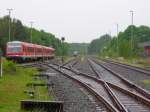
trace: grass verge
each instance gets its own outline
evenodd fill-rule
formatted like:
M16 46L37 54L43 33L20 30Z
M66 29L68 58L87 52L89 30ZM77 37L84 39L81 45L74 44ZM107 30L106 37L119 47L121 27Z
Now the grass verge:
M150 88L150 80L143 80L143 82L142 80L143 84L148 85Z
M33 77L31 76L33 75L39 72L38 71L36 68L27 68L17 67L15 63L8 61L4 60L4 74L2 78L0 78L0 112L23 112L20 109L20 100L30 99L28 95L24 93L24 91L30 89L25 85L28 83L34 81ZM53 98L51 97L49 97L48 92L46 87L40 87L39 90L40 96L35 98L35 99L39 99L50 100Z

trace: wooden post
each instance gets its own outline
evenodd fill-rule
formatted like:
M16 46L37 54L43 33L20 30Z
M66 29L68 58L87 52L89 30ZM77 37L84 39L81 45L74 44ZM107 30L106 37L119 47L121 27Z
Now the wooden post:
M2 56L0 54L0 77L2 77L3 73L2 60Z

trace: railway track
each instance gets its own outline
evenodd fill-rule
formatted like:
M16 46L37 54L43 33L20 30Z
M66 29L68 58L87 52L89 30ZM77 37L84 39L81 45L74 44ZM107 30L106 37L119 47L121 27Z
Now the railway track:
M142 106L141 108L138 103L130 99L130 98L126 95L130 93L124 94L123 94L120 92L123 90L123 89L122 85L121 86L121 88L122 90L119 90L121 91L117 91L112 88L110 88L114 93L117 97L117 99L118 97L121 103L122 101L122 103L127 109L127 110L131 111L130 107L131 108L134 107L138 107L134 109L136 110L133 110L132 108L132 112L133 111L137 111L136 109L138 108L139 108L139 111L143 111L144 110ZM95 73L97 77L103 79L103 78L109 82L111 82L111 83L113 82L103 76L104 75L105 75L107 74L101 71L99 71L100 69L95 67L98 66L95 64L97 63L95 63L91 60L89 60L90 65L92 69ZM124 83L122 82L124 81L118 81L117 86L119 85L122 83L126 85L124 86L128 86L129 87L124 89L127 89L128 91L132 91L132 93L139 95L143 95L141 96L145 97L145 94L143 92L139 94L136 94L139 92L129 84L128 83ZM118 80L117 78L115 81ZM112 76L111 79L113 79ZM116 81L115 84L116 86ZM109 77L108 75L107 77ZM141 91L143 91L142 89Z
M134 87L132 87L132 85L127 83L127 84L125 83L127 86L130 86L128 88L129 91L131 91L132 90L132 92L135 91L135 93L138 93L138 91ZM96 75L99 79L101 76L99 76L99 73L96 70L93 70L97 75ZM142 92L142 96L145 97L145 94ZM92 67L92 70L94 67ZM143 91L143 90L140 90ZM90 65L91 66L91 65ZM128 84L128 85L127 84ZM115 91L116 92L116 91ZM141 94L141 93L140 94ZM131 104L130 105L131 105Z
M150 75L150 69L142 68L143 67L138 67L127 64L122 63L111 60L105 59L99 59L105 62L119 66L129 69L135 71L149 75Z
M77 64L78 63L77 59L73 58L75 59L72 59L61 65L59 66L73 66Z
M52 68L69 78L77 82L83 87L91 93L99 102L103 102L103 106L100 105L99 110L99 111L110 112L149 112L150 110L150 100L142 95L141 93L139 94L134 93L136 92L132 92L130 91L132 86L129 88L123 88L124 85L123 84L120 86L117 85L119 81L115 79L115 83L111 82L110 80L106 80L107 78L104 79L101 77L102 73L100 72L92 66L93 67L96 74L96 77L93 77L87 74L81 72L77 70L73 67L75 65L73 64L69 65L69 67L63 66L62 65L60 69L60 66L56 64L43 63L40 63L40 65ZM97 65L96 65L94 66L99 66ZM74 61L73 63L75 63Z
M140 87L136 85L130 81L123 77L119 74L115 72L111 69L97 61L93 60L95 61L89 60L89 62L93 70L98 72L99 76L106 81L116 85L120 86L120 87L130 91L134 93L147 98L150 99L150 93L147 91L146 91Z
M148 70L146 68L146 72L145 69L142 69L142 72L140 67L140 69L138 68L137 67L135 71L134 67L129 67L131 66L124 67L124 64L123 66L118 64L114 64L111 62L101 60L97 60L100 61L98 62L110 69L118 73L123 77L131 81L135 84L141 86L139 87L146 89L144 90L150 91L150 87L148 82L147 84L148 81L149 83L150 77Z
M80 61L82 60L78 60L78 63L73 66L75 68L80 71L91 75L91 76L95 76L94 72L92 71L87 59L88 58L84 58L84 60Z
M46 63L42 64L46 66L54 69L62 74L78 83L88 91L93 95L91 96L94 96L100 103L101 105L101 102L103 102L103 106L100 105L99 108L98 108L100 112L102 111L107 112L120 112L108 101L107 101L105 97L100 95L99 91L100 93L99 89L101 89L102 85L100 88L100 86L96 88L90 86L94 84L91 83L95 83L95 84L97 83L93 81L93 80L88 83L86 82L84 77L82 75L82 77L75 72L76 71L71 70L71 68L63 67L62 65L61 70L57 68L59 68L59 66L55 64L56 65L44 64ZM87 82L89 79L90 78L87 78ZM103 92L105 91L101 91L101 93Z
M131 92L127 90L122 89L122 88L115 85L111 83L107 82L107 84L104 80L100 80L100 79L88 76L85 74L77 72L76 70L72 73L71 69L69 68L63 67L62 69L61 67L61 72L66 75L67 73L67 77L68 77L81 83L89 89L93 91L99 95L100 95L101 101L103 100L103 104L104 102L105 106L107 101L107 105L111 106L116 110L114 111L127 112L135 112L136 109L136 112L149 112L150 110L150 104L149 106L150 101L147 99L141 96ZM52 67L56 70L58 70L57 67ZM76 71L76 74L74 74L73 73L75 73ZM71 74L73 74L73 75L69 75ZM74 69L73 67L72 69ZM138 101L137 99L138 97Z
M28 66L26 67L31 66L35 66L39 64L40 63L49 63L61 66L74 66L77 62L77 60L75 59L71 59L68 61L62 64L61 62L60 64L60 59L52 59L54 60L46 61L37 61L33 62L21 63L17 65L23 67Z

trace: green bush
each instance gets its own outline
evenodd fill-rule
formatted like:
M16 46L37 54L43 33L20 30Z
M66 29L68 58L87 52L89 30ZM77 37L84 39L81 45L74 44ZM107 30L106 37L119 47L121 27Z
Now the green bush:
M3 59L3 67L4 73L7 73L5 74L9 73L13 74L16 73L17 69L17 64L14 62Z

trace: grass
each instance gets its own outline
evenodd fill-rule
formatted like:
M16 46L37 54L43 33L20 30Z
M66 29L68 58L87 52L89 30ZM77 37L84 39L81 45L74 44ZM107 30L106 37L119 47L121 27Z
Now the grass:
M63 56L64 60L64 62L66 62L72 59L74 59L74 57L67 56Z
M126 59L121 62L128 64L139 67L149 67L150 65L150 58L136 58L132 59Z
M143 84L150 86L150 80L143 80L143 82L142 80Z
M35 96L34 99L37 100L52 100L53 98L53 96L49 96L48 91L46 86L40 86L36 87L36 90L34 87L30 86L29 88L28 86L28 90L33 91L35 92ZM33 80L30 82L28 83L32 83L37 84L35 83L39 84L43 83L41 84L46 83L45 80L39 79L35 79L37 80Z
M110 58L113 59L115 61L117 61L127 64L139 67L144 67L142 68L149 67L150 67L150 58L146 58L136 57L137 58L132 58L124 59L126 58L122 59L116 58Z
M30 88L26 87L26 84L30 82L33 82L34 80L32 76L34 74L38 72L37 69L33 68L26 68L16 67L16 64L12 63L13 62L4 61L4 74L2 78L0 78L0 112L21 112L20 109L20 100L23 100L30 99L29 96L30 95L25 94L24 91L29 89ZM39 90L40 96L36 97L35 99L51 100L52 98L53 97L49 97L48 92L46 87L40 87Z

